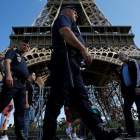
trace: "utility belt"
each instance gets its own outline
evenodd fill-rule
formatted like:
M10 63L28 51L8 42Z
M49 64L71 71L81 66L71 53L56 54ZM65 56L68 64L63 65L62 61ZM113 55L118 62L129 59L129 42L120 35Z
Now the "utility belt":
M68 50L68 56L69 58L73 58L77 60L80 65L83 60L83 57L81 53L75 50L71 49L72 50Z
M68 56L69 58L73 58L77 60L80 65L83 60L83 57L81 53L80 52L80 51L73 49L70 47L56 46L50 46L50 48L54 50L55 54L59 55L58 56L62 54L62 55L67 53L68 51Z
M81 53L79 53L81 52L74 49L70 49L72 48L67 47L67 51L66 48L64 48L61 46L52 46L53 50L54 48L55 53L59 55L67 53L68 50L68 56L69 58L73 58L77 60L79 63L80 65L83 60L83 57Z
M14 75L12 75L13 80L18 82L19 83L23 85L27 82L26 81L25 79L22 79Z

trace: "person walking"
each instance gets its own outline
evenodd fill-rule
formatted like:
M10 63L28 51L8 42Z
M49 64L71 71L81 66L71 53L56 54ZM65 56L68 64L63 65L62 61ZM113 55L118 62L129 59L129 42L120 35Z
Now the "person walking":
M13 108L13 101L11 100L8 106L2 111L1 120L1 130L3 130L2 137L1 136L0 140L9 140L8 136L7 135L7 131L10 119L11 115L11 112ZM5 127L4 125L5 122ZM7 118L7 122L6 120Z
M69 5L62 8L60 16L56 19L52 28L52 45L55 46L51 56L51 62L52 66L51 73L51 92L48 99L46 106L45 113L43 128L43 135L42 140L53 140L57 139L55 135L56 130L57 126L57 118L60 113L60 110L64 104L64 100L65 94L69 94L70 97L75 105L76 108L82 119L85 123L93 132L96 138L96 140L112 140L119 136L122 133L123 129L119 128L115 130L109 130L106 128L102 127L98 118L94 112L92 110L90 103L88 99L88 93L83 82L80 70L80 65L82 60L84 59L84 61L87 66L91 65L93 59L91 55L87 50L79 29L77 25L76 26L76 21L78 17L77 12L78 8L74 5ZM69 80L71 75L74 85L74 87L71 86ZM65 43L66 44L68 52L68 60L67 57L67 53L66 49L63 44ZM58 47L60 46L64 46L62 48Z

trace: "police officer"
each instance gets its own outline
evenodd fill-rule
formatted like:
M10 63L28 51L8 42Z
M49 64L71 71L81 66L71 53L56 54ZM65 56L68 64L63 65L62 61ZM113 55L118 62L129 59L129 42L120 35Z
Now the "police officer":
M29 41L30 40L26 39L20 42L16 50L12 49L13 48L9 49L5 55L4 62L5 72L5 76L3 80L3 84L1 93L0 94L0 114L6 106L10 103L11 99L15 100L14 101L15 109L14 117L15 125L15 134L17 138L17 140L28 140L24 137L23 133L24 123L24 114L26 99L26 89L25 85L26 81L29 76L27 65L23 57L24 53L28 51L29 47Z
M54 136L56 131L57 125L57 118L60 113L60 110L64 103L64 95L69 93L69 95L71 99L74 103L76 108L82 119L90 129L91 129L95 136L97 140L111 140L119 136L119 135L122 131L122 127L116 130L112 130L110 131L102 126L97 116L92 110L88 97L88 93L86 89L83 81L81 75L80 68L80 64L83 57L86 65L90 65L92 62L92 57L85 47L85 44L80 32L80 31L76 24L76 21L78 17L77 14L77 7L73 5L62 7L61 14L56 20L54 23L52 30L52 42L53 46L62 46L63 42L62 38L61 40L61 36L62 36L66 43L66 44L68 51L68 56L71 70L71 74L73 79L74 85L74 87L71 87L69 83L68 67L68 63L66 59L66 54L65 50L59 49L61 48L56 49L52 52L51 61L52 65L51 80L51 92L47 102L45 113L43 128L43 140L47 140L58 139Z

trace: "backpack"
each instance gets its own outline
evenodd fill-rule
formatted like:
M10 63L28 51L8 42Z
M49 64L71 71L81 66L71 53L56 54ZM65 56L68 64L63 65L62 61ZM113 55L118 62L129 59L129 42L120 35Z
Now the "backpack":
M140 85L140 66L139 62L135 59L131 59L130 61L134 61L135 64L137 69L137 78L136 87L139 87Z

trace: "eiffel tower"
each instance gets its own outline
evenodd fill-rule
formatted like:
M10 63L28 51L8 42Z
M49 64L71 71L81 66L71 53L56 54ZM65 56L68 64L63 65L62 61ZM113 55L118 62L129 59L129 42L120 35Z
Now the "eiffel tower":
M120 92L119 85L119 77L118 79L119 72L119 68L121 65L117 53L120 51L127 51L129 56L129 57L138 59L138 57L140 54L140 49L135 45L134 40L134 35L131 31L131 26L113 26L109 20L105 16L93 0L48 0L46 4L41 12L32 24L31 26L25 27L12 27L12 33L10 36L10 44L7 49L0 53L0 57L3 57L6 52L9 48L16 48L18 43L23 39L28 38L30 39L31 46L30 49L24 56L26 60L29 70L31 69L35 71L37 75L36 83L39 85L47 86L49 85L50 69L50 59L52 50L48 47L51 45L51 39L52 27L54 23L60 12L61 7L68 5L75 5L79 6L77 26L78 24L83 38L86 44L86 47L91 54L93 58L93 62L91 66L87 68L81 68L82 75L85 83L88 89L93 89L91 96L94 97L96 104L99 105L99 108L107 120L112 108L117 112L119 117L116 119L120 120L122 116L122 111L119 110L123 104L122 99ZM104 88L97 88L99 87L106 87Z

